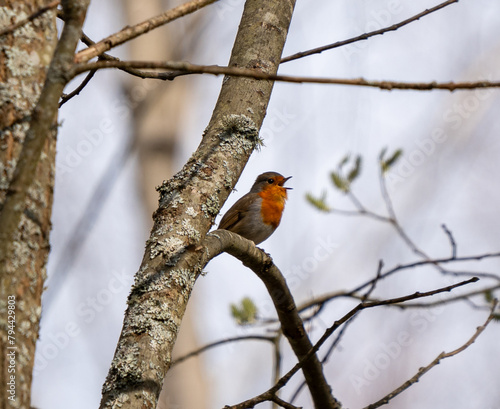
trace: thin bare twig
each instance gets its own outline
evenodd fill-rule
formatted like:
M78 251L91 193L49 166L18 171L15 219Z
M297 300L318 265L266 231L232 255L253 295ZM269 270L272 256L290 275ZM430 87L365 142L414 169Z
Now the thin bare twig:
M136 69L125 68L120 70L142 79L148 78L152 79L172 80L170 78L178 73L166 72L166 73L150 71L144 71ZM90 82L97 70L91 70L79 86L75 90L68 94L63 96L60 102L59 108L71 99L79 94ZM82 32L81 40L88 48L96 44L92 39ZM111 61L120 61L118 58L103 52L99 57L98 60Z
M388 212L389 216L388 220L396 230L401 238L414 253L425 259L429 259L429 256L416 245L410 238L405 231L401 226L397 218L392 201L387 189L386 181L383 170L381 168L379 174L380 187L382 196Z
M213 3L218 0L194 0L181 5L133 26L128 26L87 48L77 53L75 59L75 63L83 63L113 48L139 36L188 14L190 14L208 5Z
M468 300L472 297L483 295L487 292L491 292L500 289L500 285L496 285L472 291L437 301L425 303L416 303L394 304L393 306L401 309L416 308L431 308L440 306L459 301L464 301ZM327 295L326 295L317 300L312 300L301 308L308 309L317 305L324 305L330 301L334 300L335 298L344 297L351 298L362 301L363 296L357 294L353 294L349 292L339 292ZM381 300L371 298L367 301L377 302ZM474 307L478 309L483 309L483 307ZM307 318L311 320L311 317Z
M60 4L60 0L55 0L31 14L31 15L12 24L0 30L0 36L10 33L30 22L47 12L58 6Z
M451 257L454 258L456 257L457 253L457 246L454 238L452 233L447 227L445 224L442 224L441 226L448 238L449 239L452 252Z
M160 72L154 71L145 71L137 69L129 68L122 68L120 70L128 73L133 76L143 79L152 79L167 80L171 81L178 76L184 75L188 75L189 73L177 71ZM116 61L121 61L120 59L114 56L110 55L106 53L99 54L99 60ZM97 44L84 33L82 33L81 41L89 47Z
M275 384L279 381L281 374L282 358L280 340L281 342L281 334L280 332L274 337L273 341L274 355L274 361L273 382L271 383ZM279 403L273 400L273 409L275 409ZM278 398L279 391L275 391L275 396Z
M85 78L77 88L68 94L63 94L61 99L59 103L59 108L71 99L76 96L80 94L80 93L90 81L93 77L97 71L98 70L91 70L87 75Z
M208 350L225 344L230 343L241 341L261 340L270 342L274 344L275 340L275 337L256 335L247 335L243 336L239 336L225 339L210 343L178 358L172 361L171 366L177 365Z
M347 194L347 195L358 211L355 213L358 215L363 215L368 216L376 220L384 222L390 222L390 219L385 216L380 215L367 209L352 191L350 188Z
M160 69L178 71L186 73L195 74L228 75L238 77L242 77L283 82L360 86L367 87L378 88L384 90L417 90L421 91L438 90L445 90L449 91L462 90L473 90L481 88L500 88L500 81L489 81L461 82L457 83L453 82L405 82L368 80L361 78L356 79L318 78L272 74L254 70L235 67L220 66L214 65L209 66L192 64L186 62L172 61L99 61L95 62L77 64L69 74L73 77L87 71L95 69L124 68L153 69Z
M126 72L131 75L143 79L157 79L165 81L169 80L170 81L179 76L188 74L188 73L177 71L160 72L152 71L146 71L130 68L122 68L119 70ZM79 86L71 93L63 96L60 103L60 107L74 97L77 96L90 81L97 70L91 70L89 73ZM120 59L103 52L99 56L98 60L103 61L121 61ZM82 33L81 41L88 47L97 44L84 33Z
M302 409L298 407L281 399L276 395L273 395L271 399L272 402L275 403L281 407L285 408L286 409Z
M472 337L460 347L450 352L442 352L428 365L419 369L414 376L393 391L388 394L378 401L365 407L364 409L374 409L386 404L392 399L401 393L415 383L426 373L434 367L439 364L441 360L454 356L465 350L474 343L479 336L485 329L494 317L494 311L498 302L496 299L492 304L489 316L488 317L482 326L478 327Z
M492 279L498 281L500 281L500 276L497 275L493 273L485 272L480 272L460 271L448 270L443 268L443 269L439 270L444 274L451 275L456 277L465 276L469 276L473 275L479 277L479 278Z
M500 289L500 285L496 285L494 286L488 287L458 295L441 300L436 301L427 303L406 303L403 308L429 308L436 307L457 301L462 301L476 296L483 295L487 292L492 292L496 290Z
M365 301L370 297L374 290L376 286L376 285L380 279L382 273L382 269L384 265L383 260L379 260L376 276L372 282L369 288L365 294L363 295L361 300L364 302Z
M435 259L431 259L423 260L401 265L398 265L381 274L380 279L383 279L393 274L398 271L426 265L432 265L465 261L479 261L486 258L496 258L500 257L500 251L495 253L487 253L479 255L473 256L439 258ZM372 279L359 286L353 290L352 289L353 293L358 292L373 281ZM499 280L500 278L493 275L487 278L494 278ZM480 273L476 275L481 276Z
M307 51L301 52L282 58L281 63L285 63L294 60L307 56L320 53L324 51L347 45L353 43L370 38L377 35L381 35L387 32L394 31L408 24L416 21L423 17L443 8L454 3L456 3L460 0L448 0L432 8L426 10L412 17L387 27L367 33L342 41L312 49Z
M439 289L426 292L417 292L409 296L405 296L391 299L387 300L373 301L367 301L362 303L363 309L367 308L371 308L375 306L380 306L400 303L417 298L428 297L439 293L448 292L456 288L473 283L479 281L478 277L473 277L467 280L445 287Z
M319 314L327 303L337 298L352 298L362 301L364 296L359 293L364 289L372 285L375 279L370 279L352 290L348 291L338 291L321 296L307 302L299 306L298 309L301 314L314 307L314 312L308 316L303 318L304 321L309 321ZM474 256L438 259L419 261L404 265L399 265L385 272L380 274L379 280L402 270L429 265L444 263L471 261L479 261L485 258L500 258L500 252L498 253L490 253ZM483 293L488 290L492 291L500 289L500 283L496 285L486 288L470 292L454 297L448 299L426 304L414 304L398 305L399 308L422 308L427 306L431 307L469 298ZM493 279L498 282L500 279L497 275L490 273L480 273L479 272L454 272L456 276L465 275L469 276L473 275L479 278ZM368 301L379 301L373 299L367 298Z
M277 396L275 391L271 390L274 388L272 388L264 393L253 398L247 400L238 404L233 405L229 406L229 405L224 406L224 409L245 409L254 408L257 404L262 403L268 401L275 403L280 406L286 409L302 409L295 406L283 400Z

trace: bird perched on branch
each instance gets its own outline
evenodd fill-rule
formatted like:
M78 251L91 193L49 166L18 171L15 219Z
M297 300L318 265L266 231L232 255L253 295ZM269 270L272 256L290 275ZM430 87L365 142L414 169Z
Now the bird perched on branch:
M224 229L238 234L247 239L252 240L255 244L259 244L268 238L276 229L280 223L285 204L287 197L287 190L292 188L282 186L292 177L284 177L280 174L276 172L266 172L258 176L249 193L248 193L241 198L228 210L219 223L219 229Z

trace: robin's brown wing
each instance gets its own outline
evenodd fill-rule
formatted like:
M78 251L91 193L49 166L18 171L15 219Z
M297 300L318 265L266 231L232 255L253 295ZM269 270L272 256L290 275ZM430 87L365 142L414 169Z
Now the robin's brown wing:
M219 229L232 230L245 215L247 213L250 206L257 198L261 198L257 194L253 193L248 193L237 201L225 214L221 220L218 227Z

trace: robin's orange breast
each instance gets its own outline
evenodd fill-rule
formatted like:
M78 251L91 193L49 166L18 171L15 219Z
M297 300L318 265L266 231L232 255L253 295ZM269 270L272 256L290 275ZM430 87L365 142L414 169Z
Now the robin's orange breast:
M280 223L285 204L285 200L287 199L287 192L285 188L278 186L272 186L268 188L258 193L258 194L262 199L261 207L261 211L262 221L266 224L273 226L276 229Z

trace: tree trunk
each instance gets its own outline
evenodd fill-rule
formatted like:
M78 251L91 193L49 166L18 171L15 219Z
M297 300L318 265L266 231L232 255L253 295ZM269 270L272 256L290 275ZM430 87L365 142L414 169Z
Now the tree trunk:
M28 191L20 221L12 239L14 246L10 257L5 260L2 270L0 290L1 332L0 342L1 358L1 381L0 404L2 408L9 406L26 408L30 407L32 372L41 311L41 298L46 272L45 268L49 250L50 223L53 193L56 133L54 125L44 143L41 158L37 165L35 178ZM32 113L40 95L57 40L56 12L53 10L45 13L33 21L0 38L0 207L2 207L28 130ZM0 14L0 26L4 27L33 13L39 8L39 1L28 0L21 2L11 1L3 2Z
M212 226L215 217L237 181L252 152L259 144L258 133L263 121L273 86L273 82L237 77L226 77L212 117L198 149L180 172L159 188L160 202L154 216L154 224L146 249L142 264L129 297L123 328L103 390L101 408L155 408L165 375L169 368L173 346L195 281L204 266L200 262L202 256L198 244ZM247 0L230 61L230 66L255 69L268 73L276 73L287 34L295 2L291 0L271 1Z
M173 175L176 164L176 154L179 150L183 126L192 113L188 101L194 85L191 81L149 81L131 76L127 81L129 101L133 113L132 117L135 146L139 154L140 180L140 194L147 212L147 222L152 222L151 215L157 207L158 197L154 188ZM182 27L168 24L160 30L154 30L145 35L137 38L127 44L131 59L137 61L159 60L172 61L180 59L178 45L182 42L182 59L190 61L194 59L194 39L199 39L205 18L196 13L188 17ZM172 407L183 407L201 409L208 408L208 390L207 380L201 357L195 357L175 369L175 375L166 378L156 409L168 409ZM130 25L138 23L163 12L164 4L161 0L150 0L146 2L127 0L124 4ZM181 330L173 352L174 357L185 354L199 348L195 331L195 318L190 308L184 316Z
M2 315L1 351L10 351L1 358L2 386L1 401L4 406L9 398L14 407L29 408L33 362L41 309L41 297L45 275L45 266L49 249L50 219L54 178L56 123L59 99L68 80L66 73L72 66L75 49L79 40L89 0L67 0L63 2L64 27L58 41L55 20L55 12L53 8L24 25L0 37L2 51L0 55L1 102L0 175L0 299ZM38 2L8 2L0 10L3 27L32 15L41 8Z

